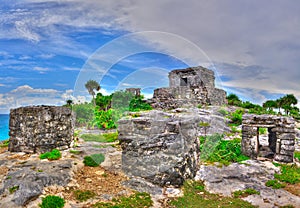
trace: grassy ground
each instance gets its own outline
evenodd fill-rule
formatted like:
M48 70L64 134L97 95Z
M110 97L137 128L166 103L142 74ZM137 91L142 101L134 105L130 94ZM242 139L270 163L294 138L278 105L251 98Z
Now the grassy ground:
M248 202L244 201L239 198L227 197L223 197L219 195L216 194L212 194L206 191L205 191L203 183L199 182L191 181L186 181L184 185L184 196L174 199L169 203L171 207L178 208L213 208L219 207L226 208L252 208L256 207L252 205Z
M115 142L118 138L118 133L116 132L112 133L98 134L84 134L80 136L84 141L90 141L106 143L111 142Z

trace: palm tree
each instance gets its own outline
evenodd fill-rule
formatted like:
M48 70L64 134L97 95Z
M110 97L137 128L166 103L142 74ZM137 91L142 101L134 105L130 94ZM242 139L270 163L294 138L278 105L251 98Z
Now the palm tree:
M69 99L66 101L66 102L68 106L71 106L73 103L73 101Z
M273 111L273 108L277 108L278 106L276 101L272 100L267 100L264 104L263 102L263 107L268 109L270 112L270 110Z
M99 91L101 88L99 84L99 83L94 80L89 80L85 85L85 86L88 91L91 96L92 94L93 99L93 103L95 107L96 105L94 97L95 95L94 89L95 90Z

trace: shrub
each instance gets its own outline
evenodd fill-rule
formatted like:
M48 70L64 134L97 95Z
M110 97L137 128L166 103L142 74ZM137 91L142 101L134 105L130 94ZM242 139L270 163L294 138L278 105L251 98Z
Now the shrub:
M281 183L277 180L270 180L268 181L264 184L268 187L272 187L274 189L278 189L286 187L285 186L285 185Z
M47 152L40 155L40 159L56 160L59 160L57 159L61 158L61 154L59 150L55 149L54 148L51 152Z
M230 113L229 112L222 108L223 109L221 109L218 111L221 115L226 116Z
M118 132L115 132L111 133L105 133L101 135L105 138L106 142L115 142L118 138Z
M88 190L85 191L81 190L76 190L73 192L76 199L77 200L81 202L86 201L89 199L94 197L95 196L97 195L93 192Z
M86 156L85 155L84 160L83 162L86 166L95 167L99 166L105 159L104 155L102 154L92 154L94 155Z
M233 192L233 196L236 198L242 197L246 197L250 195L258 194L259 196L260 192L254 189L250 188L247 189L243 190L241 190Z
M259 134L261 134L262 135L267 133L267 128L259 128Z
M242 154L241 147L241 141L240 139L228 140L229 141L222 140L223 136L219 134L215 134L215 135L200 138L200 142L201 160L209 162L219 162L222 164L227 165L231 163L232 162L240 162L248 159L250 158Z
M242 118L244 111L240 109L236 110L236 111L231 113L230 118L233 124L234 123L238 125L241 125L242 123Z
M294 152L294 157L300 161L300 152Z
M49 195L44 198L42 198L42 203L38 205L40 206L38 207L45 208L63 208L65 204L65 200L58 196L50 195Z
M0 143L0 147L8 147L9 143L9 140L5 140L1 142Z

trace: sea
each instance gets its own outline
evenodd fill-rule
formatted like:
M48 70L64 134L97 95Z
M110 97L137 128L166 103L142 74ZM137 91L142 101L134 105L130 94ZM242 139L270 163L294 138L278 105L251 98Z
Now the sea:
M5 140L9 138L8 131L9 133L9 115L5 114L0 114L0 141Z

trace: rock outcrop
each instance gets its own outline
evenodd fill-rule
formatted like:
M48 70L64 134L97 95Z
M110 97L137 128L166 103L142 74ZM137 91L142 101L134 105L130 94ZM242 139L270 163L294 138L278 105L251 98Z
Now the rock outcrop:
M69 148L73 140L74 126L74 116L71 109L65 107L49 106L33 106L31 107L23 107L15 109L11 109L10 114L9 151L14 152L38 153L42 153L53 150L54 148L63 149Z

